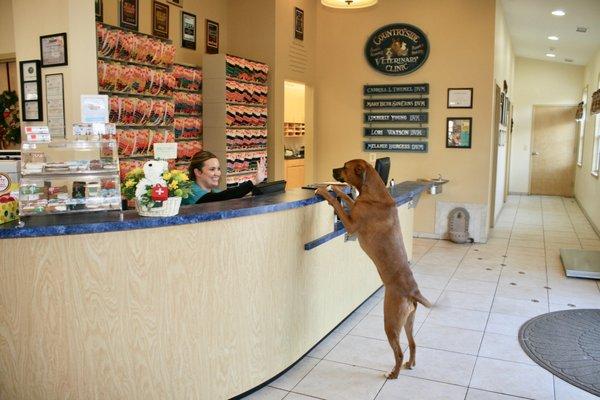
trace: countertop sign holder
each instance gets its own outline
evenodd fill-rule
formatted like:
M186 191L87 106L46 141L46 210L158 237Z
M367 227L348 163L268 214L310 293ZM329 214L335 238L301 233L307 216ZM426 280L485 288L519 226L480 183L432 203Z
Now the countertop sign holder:
M427 96L429 92L429 83L420 84L392 85L364 85L363 90L364 100L363 98L364 119L365 125L363 135L369 139L363 143L363 150L367 152L383 151L388 152L399 152L426 153L428 149L428 127L424 126L428 121L429 100ZM397 142L370 140L378 137L401 139L405 140ZM402 124L392 126L388 124ZM413 139L408 142L404 139Z

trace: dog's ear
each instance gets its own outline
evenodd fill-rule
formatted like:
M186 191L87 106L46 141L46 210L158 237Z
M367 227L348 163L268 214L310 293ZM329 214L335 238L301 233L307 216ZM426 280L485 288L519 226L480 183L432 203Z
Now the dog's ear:
M355 175L361 177L362 186L363 184L364 186L366 179L366 169L363 165L359 164L358 164L354 167L354 171Z

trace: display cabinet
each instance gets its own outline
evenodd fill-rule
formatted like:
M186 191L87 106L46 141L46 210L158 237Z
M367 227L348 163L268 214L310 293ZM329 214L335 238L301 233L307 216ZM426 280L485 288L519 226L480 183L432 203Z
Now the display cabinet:
M203 139L204 146L218 157L222 165L226 165L226 185L231 186L253 177L260 159L267 156L268 87L267 76L269 68L266 64L230 55L217 54L204 56L203 65L204 134Z
M284 136L289 137L304 136L305 132L305 123L289 122L284 122Z
M89 211L121 210L120 182L117 144L114 139L95 139L41 143L26 142L22 144L21 174L19 200L20 216Z

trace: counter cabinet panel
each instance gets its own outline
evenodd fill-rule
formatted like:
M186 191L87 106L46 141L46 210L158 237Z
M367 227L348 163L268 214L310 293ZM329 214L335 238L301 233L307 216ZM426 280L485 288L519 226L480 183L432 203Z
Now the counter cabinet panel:
M307 207L239 218L159 228L91 234L0 240L0 252L3 256L0 272L0 399L100 398L111 399L226 399L251 389L271 378L295 362L381 285L376 269L355 241L344 242L343 235L310 251L304 251L303 244L332 230L334 212L324 201ZM399 209L406 245L411 255L413 210L405 203Z

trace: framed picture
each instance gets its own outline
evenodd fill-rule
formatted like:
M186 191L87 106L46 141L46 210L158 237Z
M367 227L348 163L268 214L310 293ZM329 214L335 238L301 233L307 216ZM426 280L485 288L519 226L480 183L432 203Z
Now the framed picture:
M43 120L43 116L41 104L42 100L41 81L41 64L40 60L28 60L19 62L20 73L21 107L23 111L22 121L39 121Z
M66 132L65 127L64 91L64 81L62 72L57 74L49 74L45 75L46 105L47 123L51 137L65 137Z
M119 5L119 23L121 27L137 31L139 23L139 7L138 0L120 0Z
M182 41L182 47L185 48L195 50L196 48L196 16L192 14L182 11L181 15L182 15L181 27L182 31L181 33Z
M101 22L103 21L103 0L95 0L95 17L96 21Z
M301 8L295 7L295 12L294 25L295 29L294 34L295 39L302 40L303 40L304 34L304 12Z
M153 2L153 30L152 28L153 35L159 37L167 39L169 35L169 7L166 5L155 0Z
M206 19L206 53L211 54L217 54L219 51L219 23Z
M472 108L473 92L473 88L448 88L447 104L447 108Z
M446 146L448 148L471 148L472 117L452 117L447 119Z
M167 2L174 5L179 7L183 7L183 0L167 0Z
M40 43L41 65L43 67L50 67L68 65L67 41L67 37L66 33L60 33L58 34L48 35L40 37Z

